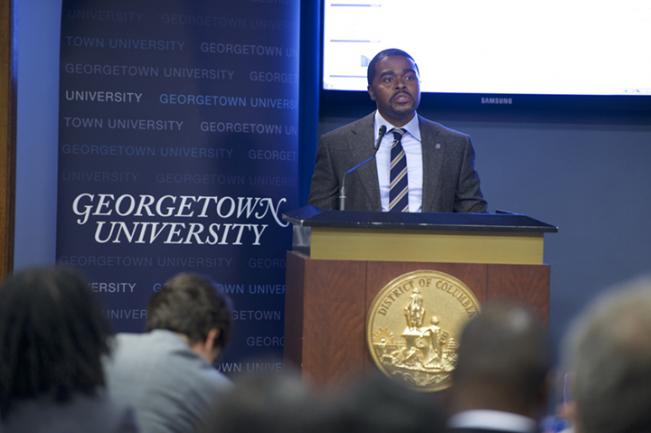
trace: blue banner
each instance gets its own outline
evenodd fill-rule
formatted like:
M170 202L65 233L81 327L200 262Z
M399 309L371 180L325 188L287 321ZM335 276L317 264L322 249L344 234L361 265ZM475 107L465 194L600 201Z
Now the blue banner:
M63 0L60 84L60 125L57 248L57 261L81 268L92 281L92 287L101 297L107 314L117 331L142 332L148 299L168 277L185 270L211 275L234 300L234 336L219 366L225 372L277 367L244 360L282 353L285 252L290 246L291 232L279 215L297 206L298 186L298 2L261 0L237 1L187 1Z

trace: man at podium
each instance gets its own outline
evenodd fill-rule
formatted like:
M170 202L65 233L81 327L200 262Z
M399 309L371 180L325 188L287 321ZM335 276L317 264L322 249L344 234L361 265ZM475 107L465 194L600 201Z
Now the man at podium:
M420 102L419 70L413 58L407 53L398 49L387 49L377 53L368 66L367 75L369 96L377 105L376 111L356 121L323 135L319 143L308 203L323 209L406 212L485 212L487 207L480 188L480 181L474 166L474 150L469 136L417 115L416 111Z

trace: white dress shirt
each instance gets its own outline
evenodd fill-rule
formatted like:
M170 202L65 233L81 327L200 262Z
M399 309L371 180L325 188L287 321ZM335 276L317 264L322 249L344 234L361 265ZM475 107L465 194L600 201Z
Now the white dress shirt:
M400 128L407 130L401 141L407 160L408 192L409 212L422 212L423 165L421 140L418 116L416 114L410 122ZM389 211L390 166L391 156L391 148L394 138L390 130L394 128L400 129L384 119L376 109L374 125L374 142L376 142L382 125L386 126L387 129L376 155L376 159L382 211Z
M448 426L452 428L464 429L483 429L490 430L511 431L515 433L530 432L536 431L536 424L534 420L518 414L500 411L490 410L471 410L454 414L448 421Z

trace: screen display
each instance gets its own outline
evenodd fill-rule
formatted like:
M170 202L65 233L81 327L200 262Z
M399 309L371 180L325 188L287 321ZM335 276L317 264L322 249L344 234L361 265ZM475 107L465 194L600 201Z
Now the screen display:
M393 0L345 1L325 0L324 9L322 89L361 91L367 88L366 71L368 63L375 54L384 48L401 48L413 56L420 69L422 92L442 93L565 95L651 95L651 0Z

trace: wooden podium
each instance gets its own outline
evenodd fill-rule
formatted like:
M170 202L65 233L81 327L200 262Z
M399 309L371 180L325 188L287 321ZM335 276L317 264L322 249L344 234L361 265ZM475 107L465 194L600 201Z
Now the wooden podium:
M353 374L375 367L367 349L365 328L370 304L379 290L396 277L414 270L434 270L447 273L464 282L481 302L495 298L506 298L525 303L547 319L549 300L549 267L543 264L544 233L558 231L555 227L523 215L507 213L483 214L437 213L429 214L325 211L309 206L283 215L294 227L294 246L287 256L285 319L285 361L299 368L303 374L318 384L338 382Z

